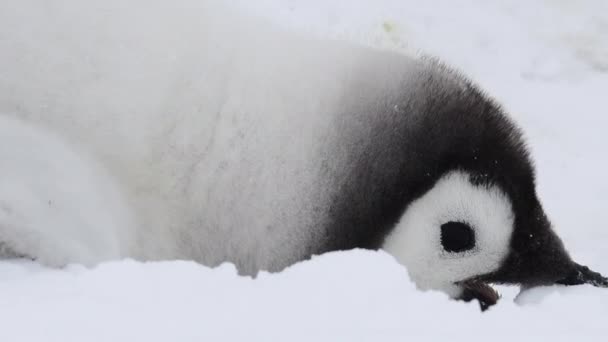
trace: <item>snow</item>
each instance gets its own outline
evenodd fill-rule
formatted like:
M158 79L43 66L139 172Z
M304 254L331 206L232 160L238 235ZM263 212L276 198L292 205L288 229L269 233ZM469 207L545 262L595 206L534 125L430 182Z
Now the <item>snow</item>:
M108 341L291 340L401 341L408 337L475 341L490 337L494 340L532 339L536 337L556 341L576 339L605 340L603 324L608 316L608 290L585 286L536 288L517 295L517 289L501 287L502 301L483 315L476 305L451 301L442 293L417 291L403 268L383 252L353 251L324 255L296 265L279 274L262 274L256 279L237 276L231 264L211 269L189 262L138 263L131 261L110 262L91 269L74 265L62 270L49 269L27 262L0 262L0 334L6 341ZM291 28L337 39L346 39L381 48L421 51L436 55L467 74L504 105L526 132L538 170L539 194L547 212L575 260L608 274L606 253L608 190L605 128L608 124L604 100L608 81L608 2L602 0L513 2L476 0L454 1L364 0L303 1L289 0L231 0L243 8Z
M331 253L294 266L279 274L260 274L256 280L237 276L233 266L226 264L212 270L190 262L163 262L142 264L131 261L104 263L91 271L76 265L63 270L52 270L25 263L4 263L0 265L0 315L3 336L10 336L19 341L118 341L137 340L156 341L245 340L268 341L338 341L400 341L407 337L417 337L423 340L449 336L451 340L476 341L491 335L498 341L549 335L555 341L603 336L603 320L608 310L608 296L602 296L602 289L586 288L561 289L555 288L530 291L517 301L528 304L521 306L506 300L485 314L480 313L477 304L466 304L448 300L444 294L417 291L402 267L396 264L388 254L358 250L345 253Z

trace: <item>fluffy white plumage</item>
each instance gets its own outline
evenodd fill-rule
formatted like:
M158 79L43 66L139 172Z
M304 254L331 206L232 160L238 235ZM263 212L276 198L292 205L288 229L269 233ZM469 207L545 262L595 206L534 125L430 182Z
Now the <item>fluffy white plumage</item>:
M111 0L91 4L73 0L64 0L50 3L32 0L14 5L11 0L0 3L1 30L5 39L0 39L0 112L37 124L63 137L97 160L124 190L127 208L136 219L130 229L137 235L137 244L127 255L139 259L193 259L210 266L232 260L243 273L254 273L259 269L278 270L306 257L313 236L322 234L320 222L310 213L327 210L327 202L336 189L320 186L327 181L327 173L337 174L347 166L345 150L326 156L324 145L347 150L349 142L337 141L341 131L350 129L345 122L364 119L346 115L345 104L356 110L361 93L346 101L349 88L364 80L380 94L400 80L394 71L409 60L400 56L336 42L312 40L277 30L264 22L236 12L217 1L142 1L139 12L124 10L121 1ZM322 171L319 167L326 157L334 160L330 169Z
M0 239L7 249L5 253L34 257L44 265L61 266L71 263L93 265L101 261L116 259L127 256L132 252L134 245L133 219L119 187L112 178L92 159L63 140L44 129L0 115Z

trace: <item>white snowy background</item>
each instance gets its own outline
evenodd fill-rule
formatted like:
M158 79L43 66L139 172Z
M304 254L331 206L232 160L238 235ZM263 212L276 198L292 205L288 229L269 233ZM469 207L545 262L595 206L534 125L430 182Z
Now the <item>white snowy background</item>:
M451 301L442 293L416 291L405 270L384 252L352 251L325 255L296 265L279 274L261 274L256 280L237 276L232 264L210 269L191 262L140 263L125 261L103 264L91 270L75 265L59 271L24 262L0 262L0 341L368 341L445 340L459 341L537 339L543 341L608 340L608 290L589 287L554 287L534 289L519 295L516 288L500 288L503 297L498 305L482 315L477 305ZM525 131L537 166L540 197L550 218L575 259L608 274L608 152L608 112L605 101L608 95L608 0L574 0L496 1L404 0L231 0L241 7L293 29L388 49L423 51L437 56L463 71L503 104Z

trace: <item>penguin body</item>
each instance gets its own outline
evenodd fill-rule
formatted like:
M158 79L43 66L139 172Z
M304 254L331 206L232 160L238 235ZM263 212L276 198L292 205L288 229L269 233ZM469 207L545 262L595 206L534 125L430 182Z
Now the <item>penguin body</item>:
M94 5L67 0L38 8L34 0L26 15L16 9L28 5L0 4L3 39L0 44L0 113L42 127L63 139L62 146L76 146L95 161L82 159L80 163L99 167L107 177L98 185L115 187L128 217L128 250L114 255L145 260L188 259L210 266L232 261L243 274L256 274L259 270L279 271L296 262L329 251L358 248L385 249L406 266L413 280L423 289L439 289L462 299L476 298L489 305L496 297L486 283L497 282L540 285L563 280L577 270L545 217L535 191L534 171L520 132L496 104L461 75L435 61L333 41L318 40L279 30L257 20L243 16L214 1L146 2L137 14L121 10L121 1L107 1ZM0 240L14 252L50 264L36 248L16 248L13 242L19 231L3 231ZM43 10L57 20L28 25L31 18L44 17ZM76 201L57 192L45 194L51 201ZM123 241L127 238L109 228L105 238ZM96 196L98 191L83 189L82 196ZM10 197L1 204L11 207ZM77 257L65 262L82 262ZM85 223L77 229L91 229Z
M97 20L97 12L88 12L88 5L54 6L58 20L22 38L28 21L7 7L3 15L23 26L12 26L14 41L4 41L2 62L11 81L3 82L1 112L44 127L94 155L125 191L129 206L136 213L140 248L132 253L133 257L147 259L191 258L210 266L231 260L243 274L254 274L261 269L276 271L316 253L339 248L354 247L366 239L367 230L338 232L328 220L343 221L353 218L342 202L360 187L366 172L358 168L373 167L378 175L394 172L390 156L393 136L384 135L384 130L392 126L402 133L408 124L390 121L407 119L396 106L403 87L414 93L415 77L423 77L425 62L396 54L335 42L310 39L278 30L212 2L182 2L189 8L157 3L137 14L115 13L107 24L89 27L83 23ZM156 19L164 16L182 24L169 32L159 34ZM370 237L364 246L379 246L381 235ZM40 45L43 36L56 46L52 52ZM379 152L384 165L367 160ZM120 6L111 2L101 6L108 10ZM78 30L71 30L75 24L64 17L77 21ZM130 22L139 22L139 27L128 27Z

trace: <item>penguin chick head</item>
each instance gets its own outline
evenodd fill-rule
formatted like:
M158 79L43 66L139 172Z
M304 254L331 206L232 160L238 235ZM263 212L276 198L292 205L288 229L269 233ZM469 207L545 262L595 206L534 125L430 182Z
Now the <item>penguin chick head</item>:
M420 289L440 289L455 298L471 299L481 297L484 303L495 303L498 298L497 293L484 282L470 281L482 275L490 274L500 269L511 252L510 242L514 229L515 217L511 203L507 195L495 185L478 185L473 182L470 174L465 171L456 170L447 173L427 192L409 205L398 224L385 241L383 248L396 257L397 260L406 266L411 277Z
M416 190L416 194L407 200L400 215L383 241L382 248L391 254L408 269L410 276L420 289L436 289L446 291L451 297L466 300L478 299L483 309L496 303L500 295L489 284L512 284L527 287L555 284L575 285L588 283L597 286L608 287L608 279L572 261L562 242L553 230L536 194L534 169L519 129L504 115L501 109L471 84L447 72L452 79L442 78L435 82L429 77L420 94L433 92L436 96L427 102L422 112L427 113L418 120L416 130L408 133L416 143L409 145L418 159L410 162L404 188ZM450 88L458 91L441 90L454 78L466 84Z
M597 286L608 287L608 280L584 266L579 265L571 260L561 241L553 231L538 202L523 216L515 212L511 199L498 184L479 183L474 175L462 170L454 170L441 177L431 189L409 205L396 227L386 239L383 248L396 257L398 261L406 266L411 277L420 289L441 289L452 297L468 301L476 299L484 310L498 301L499 295L489 284L513 284L528 287L556 284L575 285L587 283Z

